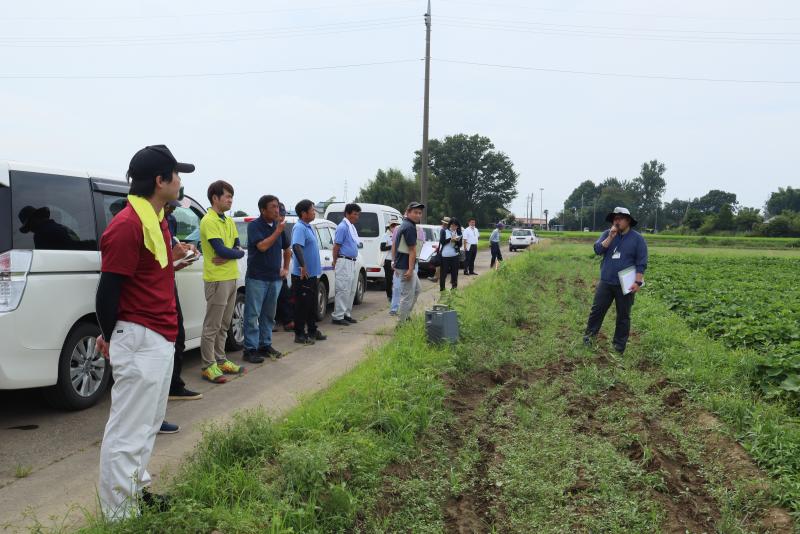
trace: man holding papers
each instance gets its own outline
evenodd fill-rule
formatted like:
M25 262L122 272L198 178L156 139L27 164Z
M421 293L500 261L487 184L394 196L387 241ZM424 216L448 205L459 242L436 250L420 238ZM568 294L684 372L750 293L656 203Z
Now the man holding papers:
M616 305L617 320L613 341L614 350L621 354L625 350L630 330L630 315L635 293L643 286L643 276L647 266L648 256L647 245L642 235L632 229L638 223L625 207L617 207L605 218L613 226L604 232L594 245L595 254L603 256L601 267L601 276L597 286L584 337L584 343L589 346L600 329L605 316L613 301Z

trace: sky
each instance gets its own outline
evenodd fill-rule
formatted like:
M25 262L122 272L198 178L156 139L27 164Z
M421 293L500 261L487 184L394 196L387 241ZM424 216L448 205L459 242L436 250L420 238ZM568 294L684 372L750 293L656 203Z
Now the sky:
M179 160L195 163L198 171L183 178L188 194L203 200L208 183L223 178L235 187L234 208L256 214L259 195L273 193L292 206L301 198L351 200L379 168L398 168L410 175L414 152L421 147L424 67L424 0L158 1L31 0L4 4L0 14L0 158L123 176L132 154L147 144L167 144ZM535 217L544 208L555 214L580 181L636 177L643 162L656 159L667 164L665 200L699 197L712 188L736 192L742 205L760 207L777 187L800 186L797 164L800 96L800 4L790 0L655 0L645 3L628 0L432 0L431 139L461 133L486 135L511 158L519 175L518 196L510 208L524 217L526 195L534 193Z

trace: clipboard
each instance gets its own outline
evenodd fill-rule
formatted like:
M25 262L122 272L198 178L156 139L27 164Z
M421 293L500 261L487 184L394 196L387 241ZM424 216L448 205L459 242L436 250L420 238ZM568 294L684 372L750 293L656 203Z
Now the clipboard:
M618 272L618 276L623 294L626 295L630 293L631 286L635 283L636 279L636 270L635 266L631 266L622 270Z

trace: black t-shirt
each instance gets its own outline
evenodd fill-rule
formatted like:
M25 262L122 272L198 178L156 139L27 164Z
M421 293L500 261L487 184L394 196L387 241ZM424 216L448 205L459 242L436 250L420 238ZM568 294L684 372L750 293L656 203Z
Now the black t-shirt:
M416 247L417 239L416 223L405 217L397 232L395 239L396 257L395 266L397 270L409 270L409 254L400 252L400 247L401 239L404 239L405 243L409 248Z

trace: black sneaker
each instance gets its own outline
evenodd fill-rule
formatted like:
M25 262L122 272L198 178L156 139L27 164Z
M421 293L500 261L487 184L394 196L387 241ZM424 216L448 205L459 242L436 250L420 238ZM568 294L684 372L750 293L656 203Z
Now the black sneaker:
M165 495L151 493L147 488L142 488L141 501L145 507L161 513L168 511L170 507L170 498Z
M347 326L350 324L346 319L332 319L332 324L337 325Z
M185 387L180 391L169 394L169 400L198 400L203 398L202 393L195 392L187 389Z
M263 356L269 357L273 359L277 359L282 358L283 354L270 345L271 346L267 346L259 348L259 353L265 355Z
M320 341L326 340L328 338L318 330L316 330L313 334L313 340Z
M255 351L250 350L246 348L243 352L243 360L251 363L258 364L264 362L265 358L260 355Z
M314 340L305 335L297 335L296 333L295 337L294 342L298 344L308 345L312 345L316 342Z
M622 355L624 354L625 348L626 347L621 347L617 345L613 345L613 349L617 354Z
M591 347L592 345L592 337L588 335L584 335L583 339L583 343L585 347Z
M351 324L356 324L358 321L350 316L345 316L344 319L347 322Z

